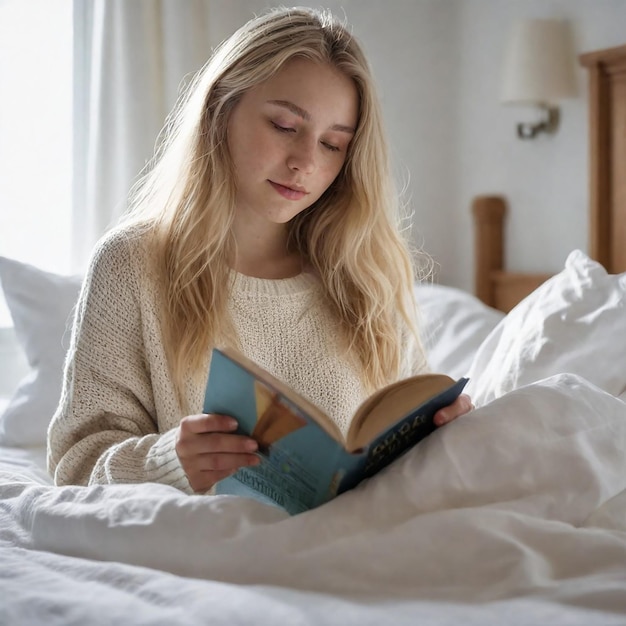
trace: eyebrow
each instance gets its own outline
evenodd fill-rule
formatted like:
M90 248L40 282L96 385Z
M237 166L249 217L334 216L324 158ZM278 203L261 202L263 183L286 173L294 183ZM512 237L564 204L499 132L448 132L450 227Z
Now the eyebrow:
M268 103L279 106L288 110L296 115L306 121L310 121L311 117L310 113L292 102L284 100L269 100ZM339 131L351 134L355 134L355 129L349 126L340 124L336 124L331 127L331 130Z

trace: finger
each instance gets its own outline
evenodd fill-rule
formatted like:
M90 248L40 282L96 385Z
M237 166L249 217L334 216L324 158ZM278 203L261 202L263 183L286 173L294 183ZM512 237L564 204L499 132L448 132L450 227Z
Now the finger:
M452 404L439 410L434 417L434 422L436 426L440 426L453 420L462 415L466 414L474 408L470 397L466 394L461 394Z
M256 452L258 448L258 443L253 439L245 435L237 435L229 433L202 433L200 434L194 434L179 442L177 449L184 457L203 454L218 453L245 453Z
M227 432L235 431L238 425L236 420L229 416L213 414L198 414L184 417L180 423L181 431L188 433Z
M205 493L211 489L218 482L236 473L237 470L223 470L221 471L213 471L199 472L192 476L188 476L189 482L194 492L199 493Z
M194 471L206 472L225 471L231 471L236 470L242 467L259 465L261 459L254 454L236 454L218 453L214 454L199 455L194 461Z
M465 394L461 394L458 399L462 406L462 414L474 409L474 406L469 395Z
M258 465L260 462L260 458L253 454L239 455L226 455L205 455L194 457L192 460L188 459L183 462L183 468L191 486L195 492L204 492L211 488L216 482L225 478L233 474L242 467Z

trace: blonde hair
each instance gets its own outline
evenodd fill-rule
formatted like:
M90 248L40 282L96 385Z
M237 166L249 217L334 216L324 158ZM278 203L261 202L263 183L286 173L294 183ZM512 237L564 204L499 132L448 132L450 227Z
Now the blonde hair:
M356 40L329 12L303 8L273 10L248 22L223 43L196 77L167 122L161 144L152 165L131 196L131 219L150 229L157 271L164 289L162 331L171 373L182 402L186 378L203 374L209 348L219 342L237 343L227 312L229 267L236 249L231 229L236 195L233 167L227 144L227 126L233 108L246 91L274 76L289 59L300 57L332 65L354 81L359 97L359 120L342 171L320 199L288 223L290 249L297 249L319 274L329 302L357 359L362 363L364 384L372 390L398 377L403 363L402 326L414 333L413 269L408 249L398 229L399 206L390 171L381 113L366 58Z

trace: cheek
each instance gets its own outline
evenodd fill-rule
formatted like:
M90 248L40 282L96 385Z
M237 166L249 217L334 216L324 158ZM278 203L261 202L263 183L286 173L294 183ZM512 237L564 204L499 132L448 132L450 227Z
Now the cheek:
M329 168L322 171L318 170L319 177L318 178L314 196L310 198L310 204L312 204L318 200L319 200L330 187L342 170L335 167Z
M277 148L275 139L269 136L267 132L262 131L251 132L247 134L246 139L240 146L240 158L242 162L246 164L249 170L256 171L263 170L281 156L280 150Z
M323 178L324 182L324 188L326 188L332 184L332 183L342 171L343 167L345 161L342 161L338 164L337 162L325 165L327 166L321 168L321 174Z
M228 136L228 142L230 153L236 168L240 173L245 172L250 172L251 169L258 169L259 165L258 162L262 160L259 155L266 154L268 148L266 139L260 129L249 123L246 123L245 119L240 119L235 111L234 117L231 120Z

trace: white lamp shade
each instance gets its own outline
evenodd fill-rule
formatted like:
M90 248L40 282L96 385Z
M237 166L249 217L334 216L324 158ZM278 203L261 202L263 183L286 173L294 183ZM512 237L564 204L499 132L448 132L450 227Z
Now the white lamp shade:
M534 19L517 22L514 26L504 60L504 69L501 96L501 103L527 103L554 104L559 99L576 96L576 83L574 62L575 58L570 31L566 22L558 20Z

